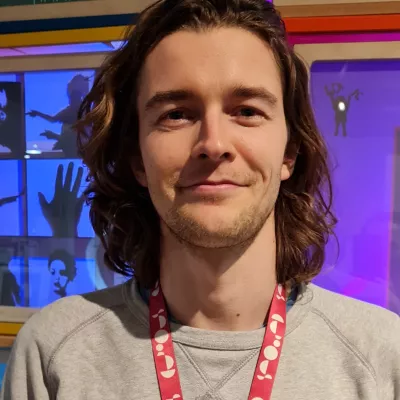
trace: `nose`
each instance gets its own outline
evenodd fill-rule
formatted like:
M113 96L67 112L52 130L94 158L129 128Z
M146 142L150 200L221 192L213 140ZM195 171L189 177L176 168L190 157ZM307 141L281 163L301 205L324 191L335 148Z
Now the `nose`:
M210 117L204 117L204 119L201 123L197 141L194 146L192 152L192 158L199 159L207 159L216 162L220 162L224 160L233 161L235 158L235 150L229 130L229 128L223 126L222 118L218 116Z

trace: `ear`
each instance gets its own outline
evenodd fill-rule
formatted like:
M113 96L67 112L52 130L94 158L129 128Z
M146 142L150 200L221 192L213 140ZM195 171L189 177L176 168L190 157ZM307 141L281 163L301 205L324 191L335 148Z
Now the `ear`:
M147 178L143 162L141 156L136 156L133 158L132 165L132 170L134 175L136 179L140 185L147 188L148 186Z
M285 159L282 165L281 172L281 179L282 181L287 180L291 177L294 170L295 160L291 159Z
M289 144L286 150L286 153L283 162L281 170L281 179L282 181L287 180L292 176L294 170L299 148L297 145L291 145Z

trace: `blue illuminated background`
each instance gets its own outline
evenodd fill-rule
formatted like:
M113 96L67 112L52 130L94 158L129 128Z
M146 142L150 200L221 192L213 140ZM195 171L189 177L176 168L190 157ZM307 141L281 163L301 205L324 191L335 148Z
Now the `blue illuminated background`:
M0 74L0 81L3 82L16 82L17 80L17 76L14 74Z
M74 167L72 179L72 185L77 175L78 168L83 166L81 160L55 159L48 160L38 159L27 161L27 208L28 236L53 236L50 227L43 215L39 202L38 197L39 192L43 193L47 201L51 201L54 196L57 171L59 165L64 165L64 178L66 173L69 162L74 162ZM94 233L89 218L88 207L85 203L78 226L78 237L93 237ZM85 181L83 177L81 188L77 195L82 195ZM85 171L83 176L86 177L86 167L84 167Z
M0 204L2 199L15 196L21 193L24 187L22 180L22 175L23 161L17 160L0 160ZM23 234L23 219L22 198L18 198L16 201L0 206L0 236L19 236Z
M23 250L18 255L14 254L9 264L1 267L6 273L11 273L20 287L21 303L15 306L42 307L59 298L52 285L52 277L48 269L48 255L46 249L53 249L58 246L58 239L54 238L49 224L42 212L38 194L42 193L49 203L54 197L58 165L63 165L63 182L64 184L69 163L74 165L71 190L80 166L85 169L77 196L81 196L86 184L85 178L87 171L79 159L66 158L62 152L51 152L55 140L47 140L39 135L47 129L59 134L62 128L60 123L51 123L41 118L25 115L26 153L18 159L0 159L0 200L21 194L16 200L0 207L0 246L5 249L13 249L17 240L25 240L36 243L40 254L33 255ZM0 74L0 82L21 82L23 86L25 112L36 110L44 114L53 115L68 106L67 85L78 74L88 78L88 87L92 86L95 70L74 70L72 71L57 71L11 74ZM79 294L114 285L114 278L104 279L106 268L97 266L100 262L90 255L94 233L89 220L88 207L84 204L77 228L77 237L70 239L78 244L79 254L72 249L70 253L76 260L77 274L75 279L68 284L67 295ZM101 259L101 251L93 255Z
M29 291L30 307L42 307L60 298L54 291L53 282L53 278L48 269L48 258L29 258ZM67 285L67 296L87 293L96 289L94 284L95 280L95 261L91 259L75 259L77 271L76 278Z
M27 212L30 213L29 234L36 235L34 239L46 247L54 247L54 239L49 237L50 229L40 212L37 190L41 190L49 201L54 189L54 177L59 163L68 164L67 160L28 160L28 170L30 177L26 183L26 160L0 160L0 197L14 195L26 185L29 199L24 196L17 201L0 209L0 239L9 243L5 247L19 240L29 239L28 234ZM26 111L33 109L49 113L56 113L67 105L66 85L75 73L81 73L89 77L92 84L94 72L90 70L83 71L58 71L42 73L12 74L0 74L0 82L13 82L25 80ZM29 257L13 256L8 266L21 289L22 306L41 307L58 298L51 288L51 276L48 271L48 257ZM77 278L68 285L67 295L76 294L103 288L121 282L126 278L112 278L100 259L95 261L96 248L100 241L96 238L87 239L75 239L85 247L88 242L86 251L82 258L76 258ZM66 45L0 49L0 57L17 57L35 55L108 52L118 48L124 43L115 41L106 43L90 43ZM28 134L27 149L37 149L33 146L39 142L38 148L50 149L55 141L45 140L39 135L45 128L60 132L60 124L52 124L38 119L26 118ZM84 208L78 230L79 236L94 236L90 227L86 208ZM4 372L6 359L3 354L0 365L0 386ZM63 157L62 153L53 151L53 157ZM81 163L77 160L73 160L76 166Z
M72 71L59 71L24 73L25 99L25 109L27 113L32 110L36 110L48 115L54 116L69 105L69 100L67 94L67 87L69 82L77 75L82 75L89 79L89 86L92 87L95 70L76 70ZM62 129L62 124L57 122L53 123L45 120L39 117L34 117L26 116L26 149L29 154L36 151L51 151L55 140L49 140L39 135L47 130L60 134Z
M8 269L10 273L14 275L16 283L19 287L18 293L19 291L20 302L18 303L16 298L14 305L20 307L26 306L25 301L25 278L24 257L12 257L8 265ZM5 286L7 282L3 282L3 279L5 271L5 266L0 265L1 277L0 284L1 282L1 292L6 291L11 289ZM13 304L1 304L10 306Z

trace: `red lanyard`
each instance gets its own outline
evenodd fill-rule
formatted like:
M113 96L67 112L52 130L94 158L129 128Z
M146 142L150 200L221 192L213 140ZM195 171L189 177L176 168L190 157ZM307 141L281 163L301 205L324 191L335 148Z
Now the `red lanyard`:
M162 400L170 400L183 399L178 370L173 345L166 307L161 288L157 283L156 288L152 291L149 304L150 312L150 330L153 353L160 392ZM271 305L263 342L260 352L249 395L249 400L269 400L271 397L272 389L277 371L283 343L286 325L286 294L285 289L282 285L277 285L274 294Z

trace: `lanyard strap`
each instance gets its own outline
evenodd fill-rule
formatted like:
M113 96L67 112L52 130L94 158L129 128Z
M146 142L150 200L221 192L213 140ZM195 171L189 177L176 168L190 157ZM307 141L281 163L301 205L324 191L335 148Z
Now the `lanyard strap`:
M162 400L172 400L183 399L182 391L177 366L166 306L160 285L158 283L155 288L151 293L149 304L149 316L151 340L154 359L160 393ZM251 400L270 400L275 378L277 371L286 328L286 293L285 288L281 285L277 285L272 300L263 342L258 359L248 399Z

